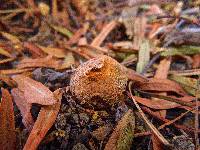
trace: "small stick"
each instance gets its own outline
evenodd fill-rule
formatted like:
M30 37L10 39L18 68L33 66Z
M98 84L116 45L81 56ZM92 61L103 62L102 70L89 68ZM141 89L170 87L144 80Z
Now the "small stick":
M195 117L195 142L196 150L200 149L199 148L199 139L198 135L199 123L199 117L198 110L199 112L198 108L199 110L198 106L199 108L198 102L198 98L199 96L198 91L199 93L199 89L200 75L197 82L197 85L196 96L195 101L196 105L195 110L196 110Z
M170 144L162 135L158 130L159 129L155 129L157 128L149 121L140 107L136 101L133 97L131 89L132 82L130 82L129 85L129 89L132 100L134 103L140 114L146 123L155 135L164 145L169 146L170 146Z

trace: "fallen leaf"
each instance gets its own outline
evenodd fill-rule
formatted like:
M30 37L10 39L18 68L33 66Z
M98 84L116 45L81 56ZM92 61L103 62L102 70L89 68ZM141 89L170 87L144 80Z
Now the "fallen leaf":
M59 68L56 69L62 69L60 70L64 69L69 68L73 65L75 64L75 59L72 53L73 52L69 52L65 57L64 61L63 62L59 67Z
M200 66L200 54L197 54L193 56L193 59L192 68L199 68Z
M73 33L67 29L63 27L54 25L52 24L50 24L50 27L54 29L56 31L60 33L69 38L73 36Z
M52 17L56 20L58 17L58 5L57 0L52 0Z
M11 62L16 58L8 58L6 59L0 60L0 64L4 64L10 62Z
M41 83L23 75L16 75L12 76L12 79L16 81L18 85L18 89L24 94L24 98L26 99L28 103L35 103L43 105L52 105L58 102L57 101L57 100L51 91L45 86Z
M24 42L23 44L24 48L25 48L32 54L33 58L42 57L46 56L45 55L43 51L36 45L30 42Z
M34 122L30 111L31 109L32 104L28 103L27 100L26 98L25 100L24 94L17 88L15 88L11 90L11 93L13 97L13 99L16 104L22 115L22 119L23 117L22 121L24 125L28 131L32 131L30 130L32 129Z
M143 98L135 96L134 97L137 102L150 108L159 110L166 109L176 108L177 107L182 105L176 103L167 101L165 100L158 99L154 99L150 100L152 99Z
M6 32L0 32L2 36L9 40L14 44L18 44L22 42L18 39L18 37Z
M53 56L48 56L44 58L31 59L33 58L26 58L21 61L20 62L17 66L17 68L21 69L24 68L29 68L44 67L57 69L59 66L61 62L62 61L57 60L53 58L51 57Z
M168 56L181 55L190 55L199 54L200 52L200 47L198 46L180 46L182 47L174 48L169 48L168 50L164 51L161 52L161 56L166 56L164 57Z
M146 40L145 40L141 43L140 47L137 66L136 69L136 70L138 73L142 73L142 71L143 71L145 67L148 63L150 59L150 46L148 41Z
M6 75L10 75L22 73L27 72L33 70L32 68L27 68L29 69L10 69L4 70L0 70L0 74Z
M8 86L12 87L16 87L16 85L17 85L15 81L13 80L8 76L0 74L0 81L1 81L5 82Z
M109 23L104 26L106 27L103 27L103 28L99 35L92 41L91 45L94 46L100 46L105 39L112 30L116 27L117 23L114 19L113 21L112 21Z
M132 110L129 109L126 113L118 123L118 124L115 128L115 129L111 135L111 136L108 141L106 145L104 150L129 150L132 144L132 141L134 136L135 120Z
M153 150L163 150L164 148L164 146L159 140L153 132L151 138L152 140Z
M65 49L58 48L48 47L38 46L40 45L37 46L44 52L50 55L54 56L58 58L65 58L68 53Z
M161 60L159 65L158 66L158 67L155 74L154 78L161 79L167 79L169 70L170 70L171 58L166 58L162 60ZM156 113L162 117L165 118L166 116L166 110L161 110L154 112ZM151 99L159 102L160 99L156 98L153 98ZM165 92L161 93L158 94L162 95L167 95L167 93ZM154 140L153 138L156 136L152 136L152 140L153 142ZM174 104L173 103L168 101L168 103ZM155 142L156 146L157 146L157 145Z
M136 81L136 82L140 82L144 83L150 81L148 80L150 79L146 78L140 74L133 70L128 68L125 68L126 74L129 80Z
M55 97L59 100L58 101L56 104L49 106L43 106L40 111L38 115L37 119L29 136L23 149L24 150L36 150L38 146L45 136L48 131L52 126L55 121L60 108L61 103L61 99L62 95L61 89L59 89L54 92Z
M171 145L170 144L158 130L148 119L139 105L135 99L134 99L131 89L133 82L129 82L129 92L131 93L128 93L130 96L133 102L138 110L138 111L142 118L151 130L159 140L161 143L167 146Z
M134 19L134 28L133 33L134 31L133 37L134 35L133 44L133 48L136 49L140 49L140 47L143 42L145 36L145 32L147 21L146 17L136 17L135 19L131 18L133 21Z
M137 88L141 90L148 91L166 92L174 92L180 95L187 95L187 94L179 84L173 81L166 79L158 79L152 78L147 82L137 84Z
M84 23L82 28L78 29L74 34L71 38L70 36L70 38L66 43L67 45L71 45L77 43L78 43L78 42L82 35L84 35L87 31L89 27L89 23Z
M12 56L9 52L4 49L0 47L0 55L1 55L12 58Z
M170 69L171 59L170 58L166 58L162 60L159 65L156 71L154 78L161 79L167 79L169 70Z
M14 117L13 104L11 96L8 90L2 88L1 90L2 94L2 97L0 105L0 146L2 150L15 150L16 148L16 141L15 124Z
M172 75L171 74L170 79L171 79L177 82L182 85L183 89L187 90L186 91L194 96L196 96L200 97L199 93L197 96L197 90L200 92L198 89L198 80L193 78L180 76Z

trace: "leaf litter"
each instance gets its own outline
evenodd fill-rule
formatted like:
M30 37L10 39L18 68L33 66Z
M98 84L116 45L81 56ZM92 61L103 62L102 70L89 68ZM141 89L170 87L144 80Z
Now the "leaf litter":
M173 0L167 1L149 0L111 0L105 1L93 0L45 1L28 0L23 2L11 0L0 2L0 85L1 89L0 114L0 146L4 149L74 149L101 149L127 150L132 149L184 149L183 145L189 149L199 149L199 71L200 64L199 57L199 30L199 18L198 1L177 1Z

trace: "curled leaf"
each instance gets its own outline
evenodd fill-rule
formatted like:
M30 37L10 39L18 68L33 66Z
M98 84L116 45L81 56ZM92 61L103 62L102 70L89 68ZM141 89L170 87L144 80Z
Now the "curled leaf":
M45 86L41 83L34 80L28 77L21 75L16 75L11 78L16 81L18 85L18 89L24 93L24 97L27 101L29 103L37 103L43 105L52 105L58 102L57 101L57 100L51 91Z
M43 106L40 111L38 115L37 119L29 136L23 149L24 150L33 150L37 149L38 146L44 137L55 121L60 108L61 103L61 99L62 95L61 89L59 89L54 92L55 97L59 100L58 101L56 104L49 106Z
M32 128L34 123L32 116L30 111L31 109L32 104L28 103L27 100L26 98L25 100L24 94L17 88L15 88L11 90L11 93L13 97L13 99L15 102L22 115L22 119L23 117L22 121L24 125L28 131L31 131Z

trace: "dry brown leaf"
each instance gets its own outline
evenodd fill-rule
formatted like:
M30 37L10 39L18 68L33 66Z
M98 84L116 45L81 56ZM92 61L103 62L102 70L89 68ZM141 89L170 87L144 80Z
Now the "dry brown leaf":
M170 69L171 59L170 58L166 58L162 60L159 65L157 70L156 71L154 78L163 79L167 79L169 70Z
M192 68L199 68L200 64L200 54L197 54L193 56L193 59Z
M9 52L4 49L0 47L0 55L6 56L7 57L12 58L12 56Z
M103 27L103 29L97 37L92 41L91 45L94 46L100 46L105 39L112 30L116 27L117 23L115 20L114 20L109 23L105 25L107 26Z
M28 131L31 131L32 128L34 123L32 116L30 111L31 109L32 104L28 103L27 100L26 98L25 100L24 94L17 88L15 88L11 90L11 93L13 97L13 99L15 102L22 115L22 119L23 117L22 121L24 125Z
M41 50L47 54L52 55L50 56L54 56L58 58L65 58L68 53L65 49L57 48L50 47L46 47L40 46L38 44L38 46Z
M137 86L138 89L146 91L151 91L166 92L174 92L180 95L187 95L187 94L179 84L173 81L166 79L158 79L152 78L147 82L143 83L139 83Z
M118 124L113 132L106 145L104 150L129 150L132 144L133 137L134 135L135 121L134 116L132 110L129 109L127 112L118 123Z
M133 44L134 49L139 49L141 45L143 40L144 40L145 34L145 32L147 21L146 17L137 17L136 19L135 17L134 24L134 35L133 33L134 37Z
M8 86L12 87L16 87L16 85L17 85L15 81L10 78L9 76L3 75L0 74L0 81L1 81L5 82Z
M48 56L44 58L39 58L35 59L27 58L23 59L17 66L17 68L21 69L24 68L32 68L41 67L45 67L57 69L59 66L61 62L60 61L53 58L51 57L53 56Z
M87 31L89 27L89 23L84 23L82 28L78 29L73 35L66 43L68 45L70 45L78 43L78 42L82 35L84 35Z
M133 82L130 82L129 85L129 92L130 92L129 94L132 100L139 112L141 116L145 122L151 130L159 140L163 144L167 146L171 145L170 144L158 130L148 119L141 108L140 107L136 100L134 99L131 89L131 85L132 87Z
M63 63L58 67L60 68L56 68L61 70L64 69L69 68L73 65L75 64L75 59L72 53L73 52L69 52L65 57L65 60L64 58Z
M10 69L4 70L0 70L0 74L7 75L17 74L27 72L33 70L32 68L27 68L29 69Z
M126 74L129 80L131 80L135 82L139 82L144 83L150 81L148 80L150 79L146 78L140 74L133 70L128 68L124 69L126 70Z
M2 94L2 97L0 105L0 149L5 150L15 150L16 148L16 141L15 124L14 117L13 104L11 96L8 90L2 88L1 90Z
M159 110L166 109L176 108L177 107L182 105L176 103L167 101L166 100L156 99L152 99L152 100L145 98L143 98L135 96L134 97L137 102L150 108Z
M58 102L57 101L57 100L51 91L45 86L41 83L23 75L16 75L11 78L16 81L18 85L19 90L24 93L24 98L26 99L28 103L35 103L43 105L52 105Z
M152 133L152 137L151 138L152 140L153 150L163 150L164 148L164 146L155 135L155 134Z
M59 89L55 91L54 94L58 101L56 104L49 106L43 106L40 111L38 115L37 119L29 136L23 149L24 150L36 150L38 146L42 140L45 136L49 129L51 128L55 121L60 108L62 95L61 89Z
M25 48L31 53L33 58L42 57L46 56L45 55L44 53L39 47L34 44L30 42L24 42L23 44L24 48Z
M6 59L0 60L0 64L4 64L10 62L11 62L16 58L8 58Z
M88 8L89 4L89 1L87 0L71 0L71 3L75 6L77 10L80 14L82 16L84 16L88 13L89 9L88 11L89 7Z
M163 99L156 99L150 100L152 99L143 98L135 96L133 96L137 102L150 108L159 110L160 109L169 109L178 107L182 107L182 105L177 103L168 101ZM184 96L186 97L177 98L176 99L183 102L190 102L194 100L194 97L190 96ZM176 98L175 97L171 97L172 98ZM170 97L168 96L169 99ZM191 102L190 104L192 104Z
M154 78L161 79L167 79L169 70L170 69L171 59L172 58L166 58L162 60L161 60L159 65L158 66L158 67L155 74ZM165 118L166 114L166 110L161 110L154 112L156 113L162 117ZM157 98L154 98L152 99L159 102L161 100ZM161 93L158 94L163 95L165 95L166 97L167 93L165 92ZM169 104L171 103L172 105L175 103L171 102L168 101L167 103ZM152 141L154 141L154 136L152 136Z
M18 37L9 33L5 32L0 32L2 36L9 40L14 44L18 44L22 42L18 39Z

